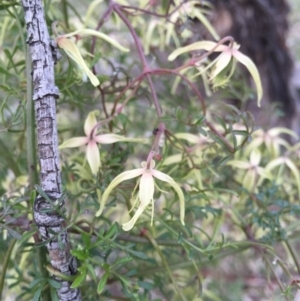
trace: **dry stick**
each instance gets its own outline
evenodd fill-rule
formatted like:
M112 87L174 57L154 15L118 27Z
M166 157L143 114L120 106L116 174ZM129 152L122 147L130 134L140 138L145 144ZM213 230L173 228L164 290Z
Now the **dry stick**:
M218 130L214 127L214 125L207 121L205 121L205 123L213 133L217 135L224 143L227 147L230 152L231 153L233 154L234 153L234 149L230 144L225 138L222 134L220 134Z
M160 14L153 12L149 10L143 9L138 7L122 5L123 6L120 6L123 12L130 14L131 13L127 10L132 10L143 13L147 15L156 16L154 17L167 19L170 17L183 6L184 2L180 3L173 11L169 13L170 6L171 0L169 3L165 14ZM133 15L132 13L131 15Z
M33 99L35 106L35 110L37 129L37 137L40 168L40 186L45 194L38 196L34 203L34 218L40 234L43 241L46 241L46 245L52 267L63 274L70 276L76 274L77 268L76 260L70 253L70 246L67 233L64 229L65 218L59 213L64 205L62 198L61 183L61 178L59 166L59 160L56 117L56 100L59 95L59 91L54 82L54 65L58 56L55 45L51 42L45 20L43 8L41 0L22 0L22 5L24 10L27 33L27 42L29 45L32 63ZM77 289L72 289L70 282L55 277L55 279L61 283L61 287L57 291L59 300L67 301L72 300L81 301L80 291Z
M114 10L122 20L125 24L130 32L134 40L138 54L141 60L143 67L143 72L147 73L146 74L146 77L148 81L151 92L152 97L153 99L153 103L155 107L157 114L158 117L160 118L162 114L162 110L161 110L157 96L150 73L147 72L151 70L150 69L145 56L143 50L141 43L130 23L126 17L125 17L120 8L116 3L114 6Z

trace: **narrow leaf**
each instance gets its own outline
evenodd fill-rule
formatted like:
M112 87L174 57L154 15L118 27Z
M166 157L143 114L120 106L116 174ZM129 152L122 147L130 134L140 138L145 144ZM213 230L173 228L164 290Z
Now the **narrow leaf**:
M71 288L76 288L80 286L85 279L86 277L87 272L85 268L82 273L77 277L75 279L71 286Z
M106 284L109 277L109 273L107 270L104 275L101 278L98 284L97 289L97 293L100 295L104 289Z

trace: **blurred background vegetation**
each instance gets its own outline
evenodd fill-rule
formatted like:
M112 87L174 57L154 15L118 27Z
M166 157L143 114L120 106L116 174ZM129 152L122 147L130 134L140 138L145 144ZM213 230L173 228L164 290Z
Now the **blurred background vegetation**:
M117 101L122 90L141 74L142 67L134 44L128 30L114 12L100 30L130 49L130 53L123 53L102 40L78 36L74 40L89 66L93 68L102 85L95 88L87 81L81 69L62 51L62 58L56 66L56 82L61 94L57 104L58 116L59 144L73 137L84 136L84 122L90 111L96 111L97 119L105 121L114 114L115 109L129 97L129 101L121 113L100 128L101 133L113 132L124 136L149 139L149 143L121 143L101 146L100 151L102 165L97 175L93 175L86 161L84 147L61 150L62 177L66 196L66 222L73 246L72 254L79 260L80 269L73 285L82 287L83 300L200 301L232 301L299 300L300 264L297 251L299 247L300 144L296 134L285 128L259 128L252 114L224 101L236 90L240 99L255 102L256 92L250 86L242 70L238 69L229 84L211 97L204 97L207 109L205 117L199 99L187 83L182 80L173 94L175 75L156 74L152 77L163 114L162 118L157 117L148 83L144 80L132 96L130 90ZM0 1L0 153L0 253L1 261L0 300L38 300L44 294L50 294L55 301L56 281L42 275L41 266L46 265L52 274L47 262L38 263L37 252L42 246L37 236L32 214L35 189L28 184L31 167L27 165L29 155L36 152L33 139L28 143L28 130L30 111L27 104L27 91L30 78L23 13L19 2ZM165 123L167 131L160 147L161 160L157 160L156 168L172 177L183 188L186 204L185 227L179 223L179 205L176 195L169 186L157 180L158 189L155 194L154 225L150 227L151 209L147 210L130 233L122 231L121 225L130 219L131 198L136 181L123 182L112 194L103 214L98 218L94 218L102 193L115 176L126 170L140 167L140 163L147 159L154 137L153 133L161 120ZM154 16L133 12L128 9L127 17L144 47L151 43L146 58L151 68L176 68L190 57L171 63L166 58L173 50L191 41L191 36L183 30L190 25L184 22L173 32L179 41L177 46L175 38L165 45L160 35L166 28L155 31L149 40L145 34L151 21L160 20ZM86 19L90 1L45 1L45 13L50 32L53 21L59 21L58 31L62 34L87 26L94 29L108 6L107 0L99 3ZM291 0L290 29L288 44L296 60L300 62L300 2ZM170 1L153 2L153 7L146 8L164 14ZM128 1L133 6L146 5L147 1ZM194 82L205 95L198 78Z

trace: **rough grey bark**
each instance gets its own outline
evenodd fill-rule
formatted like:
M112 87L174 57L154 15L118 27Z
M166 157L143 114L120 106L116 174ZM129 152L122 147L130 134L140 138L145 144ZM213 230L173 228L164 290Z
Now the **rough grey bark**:
M34 205L34 218L43 241L47 241L46 245L49 253L50 262L53 268L66 275L75 275L77 268L76 260L70 253L70 245L68 239L68 235L65 230L64 217L59 213L64 205L62 198L61 183L61 178L59 166L59 158L56 119L56 100L59 95L59 89L55 86L54 75L54 64L57 59L57 51L54 43L50 39L43 11L42 0L22 0L22 5L24 10L27 33L27 42L29 45L32 63L33 100L35 104L35 110L37 129L37 137L40 168L40 185L42 189L48 196L48 200L40 195L36 198ZM58 291L59 300L67 301L72 300L81 300L81 296L79 290L70 288L70 282L56 278L55 279L61 283L61 287Z
M213 11L209 16L210 21L222 38L228 35L232 36L241 46L240 51L250 57L254 62L258 68L261 76L264 93L262 101L262 107L258 109L254 101L248 102L246 109L251 111L254 115L256 120L256 124L265 128L269 128L275 126L282 126L289 127L299 134L300 132L299 113L300 99L296 92L296 86L293 87L292 78L294 70L294 62L291 54L288 48L287 41L289 25L288 23L289 5L289 0L244 0L240 1L234 0L209 0L214 7ZM281 116L270 111L271 105L276 102L281 105L281 109L285 114ZM209 36L206 30L202 26L200 31L205 40ZM245 72L245 75L251 83L249 72Z

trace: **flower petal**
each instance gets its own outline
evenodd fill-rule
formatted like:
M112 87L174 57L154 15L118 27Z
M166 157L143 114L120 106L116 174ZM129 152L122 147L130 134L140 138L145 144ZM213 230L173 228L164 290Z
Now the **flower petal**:
M268 131L269 135L275 137L273 136L277 136L281 134L282 133L284 133L292 136L296 139L300 139L299 138L296 132L293 131L287 128L280 127L276 127L274 128L273 128L269 130Z
M147 170L144 170L140 181L139 190L139 195L140 205L131 220L123 225L122 227L124 231L129 231L134 225L137 220L153 199L154 191L154 180L152 176L151 171Z
M228 46L228 50L223 51L218 57L213 70L211 74L210 79L211 80L217 76L229 63L232 57L231 51L229 47Z
M84 131L86 135L86 136L90 136L91 132L97 123L96 116L96 111L93 111L89 113L85 121L84 127Z
M96 141L101 144L111 144L116 142L125 141L134 141L139 139L129 138L127 138L119 135L113 134L102 134L95 137L95 141Z
M141 178L139 188L139 195L140 203L144 206L148 206L151 201L152 199L153 201L154 191L154 180L151 171L147 170L145 170Z
M71 59L75 61L78 65L86 74L89 78L91 82L94 86L98 86L100 83L98 79L90 70L82 57L80 52L74 42L66 37L66 35L57 38L57 43L59 47L63 49Z
M215 47L216 47L216 48L214 51L215 52L220 52L225 50L228 49L228 46L224 45L218 45L217 48L216 46L217 44L216 42L208 41L199 41L201 42L197 42L184 47L181 47L177 49L170 54L168 58L169 61L172 61L178 57L176 56L178 56L184 53L193 51L198 50L204 50L209 51Z
M254 192L253 191L255 187L256 172L255 169L249 169L246 173L244 177L242 186L250 192Z
M148 139L140 138L130 138L122 136L115 134L100 134L102 135L98 135L93 139L99 143L104 144L111 144L117 142L133 142L148 143Z
M286 158L284 157L281 157L277 158L268 163L265 168L268 171L270 171L276 167L281 164L284 164L286 160Z
M220 40L220 37L214 28L203 13L202 14L200 10L196 10L195 8L194 12L194 16L192 17L196 17L206 28L213 37L216 40ZM198 2L197 0L196 2Z
M180 154L176 154L168 157L165 159L164 160L162 163L162 165L170 165L176 163L182 162L183 161L183 157L181 153Z
M260 107L261 99L262 99L263 91L259 73L258 70L255 65L251 59L240 52L236 50L234 50L233 53L232 53L235 58L246 67L252 76L253 79L256 86L257 93L257 97L258 107Z
M100 155L98 147L96 142L92 140L88 143L86 155L87 159L88 162L93 174L95 174L97 173L99 169L101 164L100 159Z
M89 141L88 137L75 137L77 138L73 138L69 139L59 146L59 149L68 148L78 147L81 146L86 145Z
M187 141L194 144L198 144L200 141L201 137L197 135L189 133L177 133L175 134L176 138L188 140Z
M157 170L152 170L152 175L162 181L166 182L172 186L172 187L176 192L179 198L180 206L180 219L182 224L185 225L184 220L185 211L185 207L184 196L182 191L179 185L169 176Z
M140 169L137 169L126 171L120 174L112 180L112 181L108 186L104 192L100 203L100 207L96 214L97 217L100 216L103 210L107 200L112 190L123 181L131 179L139 176L143 174L144 170L143 168L138 168Z
M285 162L286 164L290 169L294 176L295 177L298 190L298 196L300 199L300 181L299 170L297 166L288 158L286 158Z
M243 161L239 160L231 160L227 162L226 165L230 165L237 168L243 169L247 169L251 168L251 164L248 162Z
M260 162L261 158L261 153L256 149L257 150L253 150L250 155L250 162L252 166L258 166Z
M102 2L104 1L102 0L95 0L93 1L92 1L88 8L84 19L85 19L85 20L84 24L87 25L87 22L91 20L91 17L98 5Z
M123 224L122 227L124 231L128 231L132 229L137 220L146 208L148 206L140 206L137 210L134 215L129 222Z
M129 52L129 49L126 48L122 46L117 42L111 38L107 35L92 29L82 29L78 30L68 34L65 34L64 37L69 37L80 34L83 35L83 34L92 35L101 38L115 47L121 51L125 52Z

